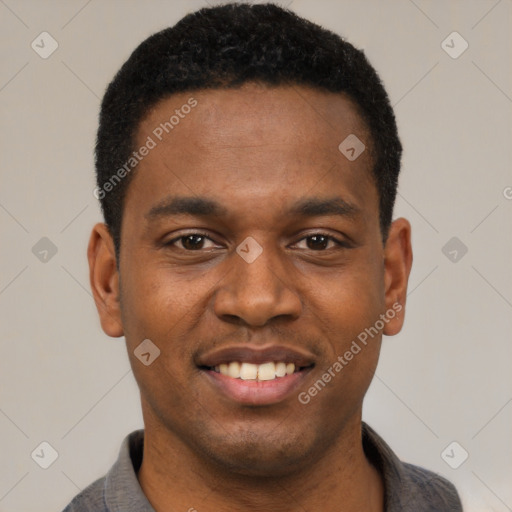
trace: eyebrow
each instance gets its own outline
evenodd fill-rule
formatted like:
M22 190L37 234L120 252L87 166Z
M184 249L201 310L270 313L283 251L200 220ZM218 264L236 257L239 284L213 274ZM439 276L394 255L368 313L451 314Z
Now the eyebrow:
M172 196L165 199L153 207L146 213L145 218L150 221L159 218L177 215L204 216L220 217L227 216L228 212L226 208L216 201L205 197L176 196ZM290 209L287 213L288 216L297 216L308 217L334 215L353 218L360 212L360 208L353 204L344 200L340 197L337 196L329 198L321 198L313 197L297 201Z
M314 197L301 200L294 204L290 210L288 215L309 217L318 216L336 215L346 217L355 218L360 211L360 208L353 204L337 196L329 198L318 198Z
M150 209L145 216L147 220L153 220L157 218L178 215L213 216L219 217L227 215L227 209L215 201L204 197L168 197Z

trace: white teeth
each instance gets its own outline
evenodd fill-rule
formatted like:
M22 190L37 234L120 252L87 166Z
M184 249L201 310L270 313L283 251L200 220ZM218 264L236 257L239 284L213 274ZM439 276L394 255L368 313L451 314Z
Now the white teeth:
M240 363L238 362L231 362L228 366L228 376L234 378L239 378L240 376Z
M243 380L254 380L257 378L258 372L258 365L253 364L245 362L241 364L240 371L240 378Z
M277 377L284 377L286 374L286 363L282 362L279 362L275 364L276 371L275 373Z
M271 380L275 379L276 374L275 370L275 366L274 362L268 362L270 363L266 363L259 365L258 370L258 380Z
M273 362L267 362L259 365L250 363L233 361L235 362L223 363L214 367L215 371L231 378L239 378L243 380L252 380L267 381L293 374L295 371L295 363Z

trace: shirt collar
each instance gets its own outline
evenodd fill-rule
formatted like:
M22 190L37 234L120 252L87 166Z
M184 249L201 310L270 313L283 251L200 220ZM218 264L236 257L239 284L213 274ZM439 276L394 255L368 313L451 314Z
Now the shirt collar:
M105 483L105 501L110 512L155 512L142 490L137 478L137 474L142 462L143 453L144 429L132 432L124 439L120 449L118 459L106 476ZM407 509L407 493L403 492L408 480L405 474L403 464L391 449L373 429L363 422L362 427L362 433L363 447L366 455L370 461L379 471L384 481L385 511L399 511Z
M409 492L410 482L404 465L384 440L366 423L362 422L362 432L363 448L366 455L370 461L378 470L383 480L384 490L384 510L387 512L398 512L410 509L410 501L415 499L414 493Z
M151 505L144 494L137 478L137 473L142 462L143 450L144 430L141 429L133 432L124 439L120 449L118 459L106 476L105 483L105 500L109 512L155 512Z

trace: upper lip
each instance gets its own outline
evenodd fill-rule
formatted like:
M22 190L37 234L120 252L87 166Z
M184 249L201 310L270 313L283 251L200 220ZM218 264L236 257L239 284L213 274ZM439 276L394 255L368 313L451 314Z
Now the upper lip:
M314 364L314 357L310 353L294 348L281 345L275 345L259 347L245 345L235 345L213 350L202 355L197 360L197 366L214 367L221 364L235 361L256 364L262 364L268 362L279 362L294 363L296 367L306 367Z

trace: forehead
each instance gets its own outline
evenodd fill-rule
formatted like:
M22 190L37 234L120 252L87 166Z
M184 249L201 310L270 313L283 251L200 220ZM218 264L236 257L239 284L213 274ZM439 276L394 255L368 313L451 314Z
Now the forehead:
M150 110L139 126L136 147L143 147L150 139L152 148L139 164L127 195L155 203L179 190L188 196L207 193L221 201L231 194L262 201L269 197L292 195L306 196L309 191L322 195L322 187L332 195L333 187L342 185L350 203L367 193L368 184L373 184L371 177L371 143L368 131L354 103L343 94L324 92L301 86L269 87L250 83L236 89L203 90L176 94L160 101ZM339 149L340 143L353 135L362 141L367 148L356 160L350 161Z
M219 144L224 141L235 144L239 141L244 143L249 136L254 142L281 144L291 143L307 138L311 145L320 145L331 142L329 135L339 138L354 132L364 135L365 142L370 143L366 126L358 112L358 106L344 93L333 93L298 85L271 87L250 82L238 88L211 89L176 94L161 100L150 109L138 128L138 138L156 131L158 137L160 125L170 121L173 126L168 134L165 128L161 136L170 135L176 140L188 128L201 135L197 142L202 146L207 146L214 142ZM188 108L192 98L198 103L194 108Z

